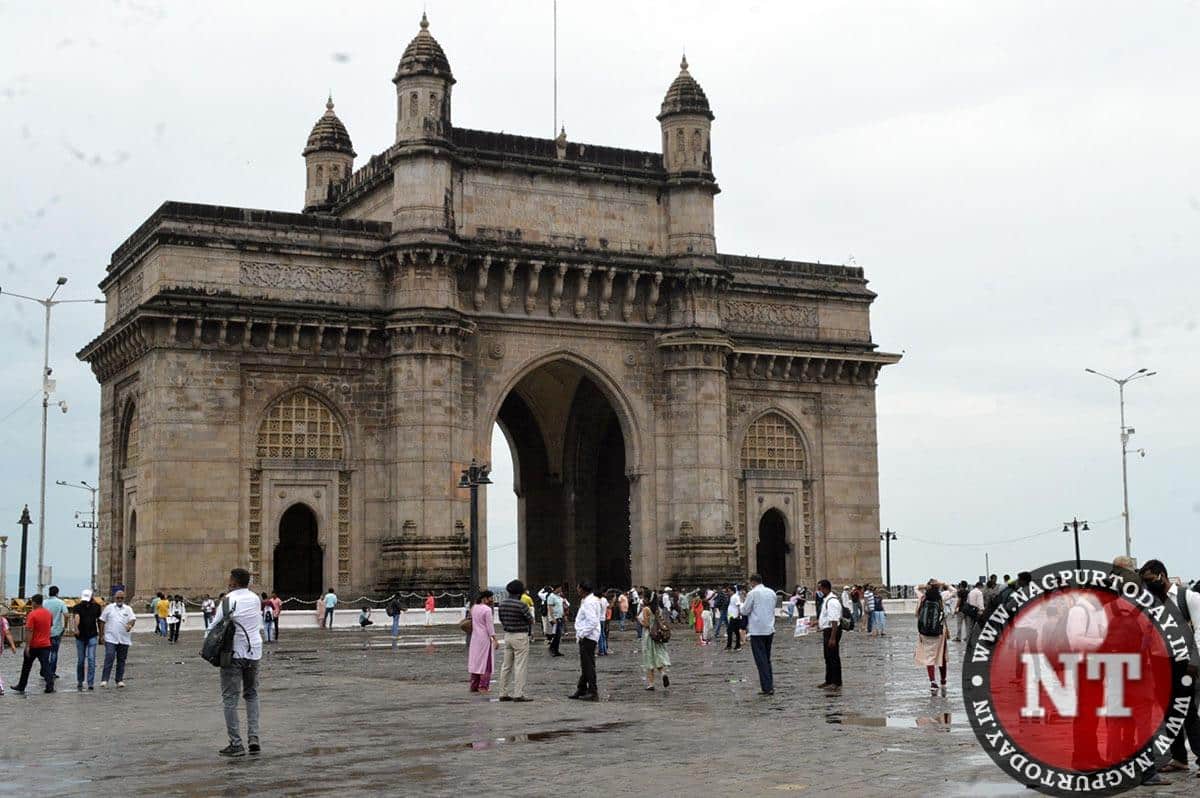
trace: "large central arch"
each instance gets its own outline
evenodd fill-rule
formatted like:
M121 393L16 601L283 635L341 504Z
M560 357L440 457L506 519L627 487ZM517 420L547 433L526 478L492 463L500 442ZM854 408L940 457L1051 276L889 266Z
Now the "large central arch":
M513 488L517 496L517 562L519 575L530 585L585 581L601 587L628 587L639 570L634 567L636 502L630 476L638 451L635 428L624 398L599 370L569 355L541 359L518 372L508 384L490 418L502 430L513 458Z

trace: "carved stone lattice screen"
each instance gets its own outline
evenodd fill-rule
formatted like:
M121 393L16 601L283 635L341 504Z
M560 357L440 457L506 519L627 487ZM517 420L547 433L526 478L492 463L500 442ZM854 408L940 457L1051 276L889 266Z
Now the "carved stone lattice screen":
M293 393L272 406L258 432L257 441L257 457L266 458L316 459L321 460L342 460L344 455L344 440L341 426L328 407L315 398L304 393Z
M255 469L250 471L249 494L249 533L248 537L249 551L249 566L252 582L257 584L261 577L262 489L262 470Z
M741 454L741 468L752 470L788 471L803 472L805 467L805 458L803 444L793 425L782 416L776 413L768 413L755 421L747 432L743 442Z

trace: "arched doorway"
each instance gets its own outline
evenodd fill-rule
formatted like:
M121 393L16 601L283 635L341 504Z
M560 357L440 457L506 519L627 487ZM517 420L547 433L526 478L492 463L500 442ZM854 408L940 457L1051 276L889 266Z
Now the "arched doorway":
M772 508L764 513L759 522L759 532L756 553L757 571L762 576L764 584L773 589L788 592L786 565L788 549L786 520L779 510Z
M322 593L323 551L318 541L318 523L314 512L304 504L294 504L283 513L279 525L279 542L274 551L274 589L283 597L296 597L311 601Z
M489 549L493 544L492 530L496 530L496 544L512 536L510 524L516 527L518 575L530 586L587 581L600 588L627 587L631 584L631 543L630 482L626 473L627 443L617 411L600 386L583 367L565 360L557 360L533 370L517 383L502 402L496 421L510 450L513 468L512 487L517 499L516 518L488 513ZM504 490L506 486L498 483L492 490Z

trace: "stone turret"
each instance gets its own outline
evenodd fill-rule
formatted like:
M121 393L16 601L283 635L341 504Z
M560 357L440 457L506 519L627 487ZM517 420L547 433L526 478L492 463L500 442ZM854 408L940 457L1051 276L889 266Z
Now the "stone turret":
M455 82L445 53L430 33L428 18L423 13L419 32L404 51L393 79L397 92L397 147L393 179L393 232L396 241L445 239L454 228L451 149L451 88Z
M342 182L351 175L356 154L345 126L334 112L334 105L330 95L326 105L326 111L317 121L312 129L302 154L306 162L306 184L304 212L318 212L327 208L330 185Z
M705 92L689 72L688 62L685 56L681 63L681 71L667 91L657 118L661 123L663 160L668 176L668 252L673 255L716 255L712 197L720 191L713 177L710 135L713 116Z
M451 88L455 82L447 57L440 45L429 32L429 21L423 12L420 24L420 30L404 51L393 79L397 93L397 111L396 142L406 141L449 138L451 122Z

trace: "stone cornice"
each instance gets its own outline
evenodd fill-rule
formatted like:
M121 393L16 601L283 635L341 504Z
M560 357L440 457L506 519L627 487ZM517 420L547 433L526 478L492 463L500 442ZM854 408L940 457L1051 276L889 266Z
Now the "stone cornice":
M773 380L786 382L846 384L873 386L882 367L900 362L901 355L871 351L759 350L738 348L729 353L726 362L730 378L763 381Z

